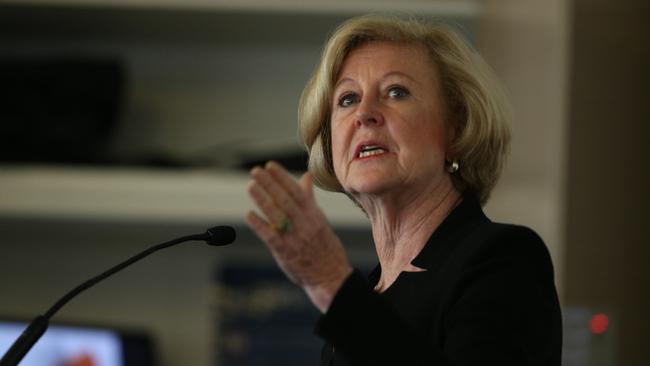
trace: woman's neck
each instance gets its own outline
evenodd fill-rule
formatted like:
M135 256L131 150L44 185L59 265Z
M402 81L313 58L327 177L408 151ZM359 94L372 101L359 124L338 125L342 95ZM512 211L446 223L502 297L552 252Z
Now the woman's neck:
M387 194L380 196L357 198L369 217L377 253L382 270L381 278L376 289L382 291L389 287L402 271L420 271L424 270L411 265L411 261L419 254L430 236L459 202L462 198L460 193L455 189L451 180L445 180L442 184L417 191L403 189L397 194Z

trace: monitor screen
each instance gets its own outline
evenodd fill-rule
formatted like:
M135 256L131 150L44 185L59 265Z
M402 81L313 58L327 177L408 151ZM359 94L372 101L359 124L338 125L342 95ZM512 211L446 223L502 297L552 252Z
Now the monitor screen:
M20 364L22 366L114 366L151 365L151 353L149 342L144 340L141 336L135 337L113 329L78 326L59 325L53 324L47 330L26 356ZM3 355L20 335L26 327L27 323L8 321L0 321L0 355Z

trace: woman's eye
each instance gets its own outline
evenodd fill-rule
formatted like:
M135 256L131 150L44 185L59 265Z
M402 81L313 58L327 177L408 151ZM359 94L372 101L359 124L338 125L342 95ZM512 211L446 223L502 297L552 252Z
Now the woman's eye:
M342 107L347 107L359 101L359 99L358 95L351 93L347 94L345 94L339 98L338 105Z
M403 98L409 95L409 93L407 89L400 87L391 87L388 92L388 96L391 98L395 98L400 99L398 98Z

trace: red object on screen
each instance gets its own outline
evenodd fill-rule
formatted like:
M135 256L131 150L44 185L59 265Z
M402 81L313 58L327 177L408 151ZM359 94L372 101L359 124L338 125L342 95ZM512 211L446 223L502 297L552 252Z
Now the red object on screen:
M600 313L598 314L593 315L589 323L589 327L592 333L596 334L600 334L604 333L607 329L609 324L609 320L607 316L607 315Z
M87 354L82 354L82 355L75 358L67 361L62 364L62 366L94 366L98 364L94 361L94 360L91 355Z

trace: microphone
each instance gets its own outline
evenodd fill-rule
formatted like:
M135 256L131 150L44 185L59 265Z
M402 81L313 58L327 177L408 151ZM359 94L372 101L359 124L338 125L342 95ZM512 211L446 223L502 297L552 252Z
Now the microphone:
M49 321L55 313L69 301L80 293L117 272L153 253L161 249L167 248L188 241L203 241L208 244L214 246L223 246L232 243L236 238L236 232L231 226L216 226L207 230L205 233L189 235L174 239L170 241L155 245L141 252L119 264L94 277L79 285L65 295L54 304L44 315L40 315L33 319L29 325L8 350L0 361L0 366L14 366L18 364L27 353L46 331L49 325Z
M208 244L214 246L222 246L227 245L235 241L236 237L236 232L232 227L228 226L217 226L209 229L203 234L203 238L199 240L204 240Z

